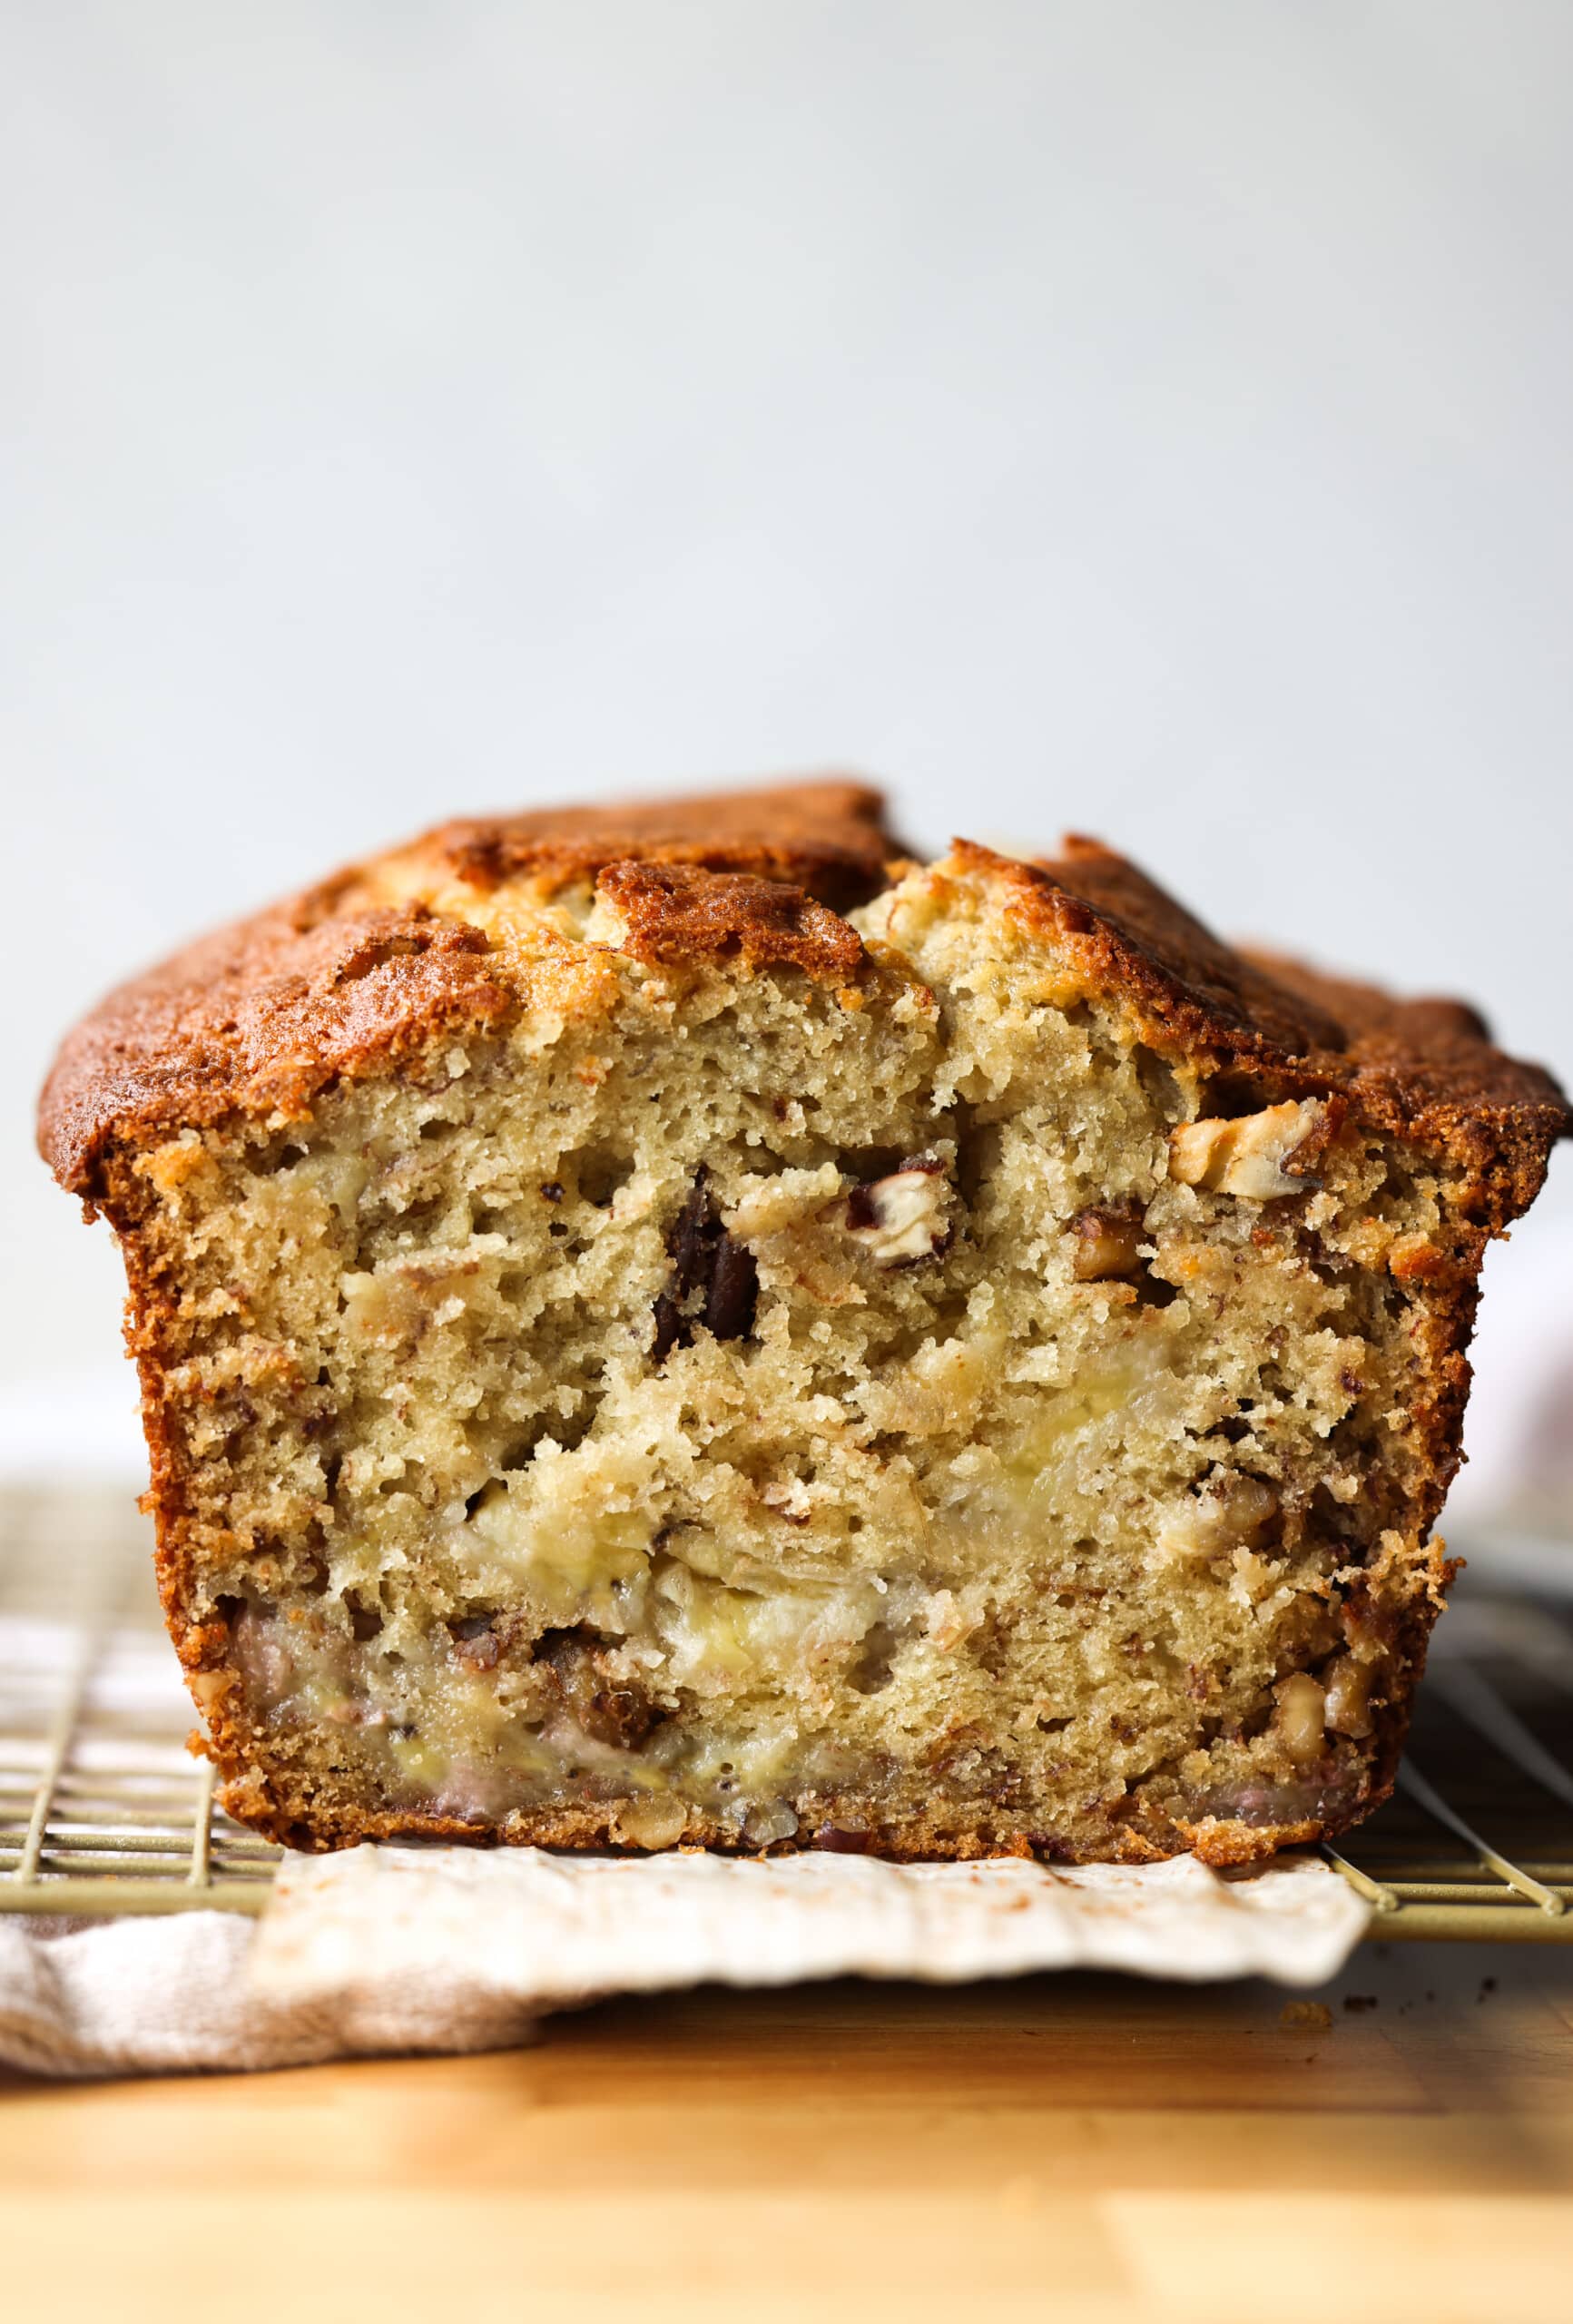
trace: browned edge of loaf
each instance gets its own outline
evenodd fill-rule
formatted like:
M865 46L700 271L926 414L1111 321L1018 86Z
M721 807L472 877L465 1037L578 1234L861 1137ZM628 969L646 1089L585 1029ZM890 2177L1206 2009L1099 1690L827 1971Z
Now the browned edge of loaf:
M374 1073L453 1033L501 1026L516 1004L479 929L418 905L393 911L366 899L366 884L391 851L194 943L110 994L66 1039L44 1087L39 1108L39 1147L64 1187L93 1202L104 1196L114 1154L189 1125L207 1128L230 1115L301 1114L329 1082ZM839 913L877 894L900 849L883 826L881 795L863 784L831 780L783 788L446 824L397 853L420 857L433 876L485 891L527 875L546 890L594 881L625 916L631 949L650 959L738 960L755 969L778 963L842 980L857 973L863 947Z
M505 1029L519 1001L480 929L418 905L392 911L374 901L375 872L388 857L373 859L191 947L111 994L65 1040L40 1098L39 1147L63 1186L109 1216L123 1238L130 1290L126 1336L141 1369L162 1600L184 1662L194 1670L221 1647L188 1623L187 1496L162 1400L162 1345L175 1309L173 1289L142 1261L137 1226L145 1193L124 1165L174 1129L280 1112L299 1118L332 1083L388 1071L459 1034ZM1020 923L1064 946L1088 988L1116 1006L1151 1046L1188 1061L1250 1105L1293 1096L1340 1097L1358 1124L1419 1147L1450 1181L1453 1244L1425 1255L1408 1282L1427 1402L1411 1414L1431 1469L1428 1529L1456 1471L1480 1260L1487 1240L1525 1210L1541 1185L1552 1144L1573 1127L1564 1096L1546 1072L1499 1051L1475 1010L1452 1000L1407 1000L1223 943L1135 866L1093 840L1070 837L1057 859L1023 862L959 840L952 862L998 881ZM854 782L825 781L615 807L563 810L447 823L398 853L481 892L522 877L551 890L589 881L622 918L626 949L645 960L789 969L845 983L858 975L864 947L841 914L878 893L903 867L877 791ZM1429 1594L1415 1597L1393 1650L1410 1682L1385 1709L1371 1746L1368 1791L1341 1820L1262 1827L1230 1821L1186 1829L1198 1856L1228 1865L1345 1829L1391 1792L1431 1622L1450 1571L1437 1551ZM304 1831L290 1803L257 1797L222 1731L210 1738L240 1813L299 1846L414 1835L473 1841L496 1835L444 1817L323 1814ZM506 1837L549 1846L612 1846L608 1807L589 1804L514 1817ZM895 1857L968 1851L925 1820L870 1829L865 1817L856 1844ZM737 1845L721 1825L696 1821L691 1837L710 1847ZM826 1797L824 1829L857 1806ZM1131 1833L1126 1853L1137 1860L1158 1852Z

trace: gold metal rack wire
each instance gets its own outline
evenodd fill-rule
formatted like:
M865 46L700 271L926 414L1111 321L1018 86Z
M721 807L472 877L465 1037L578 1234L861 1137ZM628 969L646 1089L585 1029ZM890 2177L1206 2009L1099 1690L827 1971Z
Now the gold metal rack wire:
M231 1820L213 1801L211 1768L183 1748L193 1717L153 1598L149 1528L123 1494L0 1492L0 1911L81 1915L139 1915L201 1908L261 1913L281 1851ZM1465 1589L1441 1627L1397 1793L1363 1827L1322 1852L1372 1905L1371 1938L1573 1942L1573 1606Z
M0 1911L96 1915L160 1913L201 1907L261 1913L281 1851L233 1822L213 1802L211 1767L184 1748L194 1716L158 1611L152 1580L150 1527L125 1493L0 1492Z

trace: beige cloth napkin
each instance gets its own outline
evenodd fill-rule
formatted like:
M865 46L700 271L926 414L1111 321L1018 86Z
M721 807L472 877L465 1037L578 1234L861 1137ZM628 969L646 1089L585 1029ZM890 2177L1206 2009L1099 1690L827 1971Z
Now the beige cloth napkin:
M1195 1981L1253 1974L1309 1985L1335 1974L1364 1931L1367 1909L1337 1874L1312 1858L1283 1858L1250 1876L1218 1876L1188 1856L1146 1867L1047 1868L1008 1858L959 1866L903 1866L825 1854L744 1862L685 1852L645 1860L553 1856L540 1851L361 1846L334 1856L288 1860L262 1921L211 1912L85 1925L0 1916L0 2062L34 2073L62 2076L278 2067L378 2053L477 2051L526 2041L542 2014L599 1997L703 1984L773 1984L851 1974L943 1983L1083 1966Z

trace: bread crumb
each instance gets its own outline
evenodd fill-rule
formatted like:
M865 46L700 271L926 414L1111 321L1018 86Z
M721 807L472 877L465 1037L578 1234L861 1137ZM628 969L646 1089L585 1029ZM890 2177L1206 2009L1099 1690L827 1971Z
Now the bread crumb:
M1279 2021L1287 2028L1299 2031L1323 2031L1331 2029L1332 2023L1332 2010L1325 2004L1312 2001L1292 2001L1284 2005Z

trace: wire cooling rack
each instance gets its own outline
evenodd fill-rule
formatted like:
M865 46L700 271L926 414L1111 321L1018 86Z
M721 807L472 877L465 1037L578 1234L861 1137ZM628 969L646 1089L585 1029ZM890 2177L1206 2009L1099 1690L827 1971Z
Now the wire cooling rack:
M0 1492L0 1910L77 1915L148 1914L203 1907L261 1913L281 1851L229 1819L213 1803L211 1767L184 1748L195 1717L160 1617L152 1580L151 1527L127 1494L30 1493Z
M217 1908L256 1914L265 1905L280 1850L231 1820L213 1802L211 1768L184 1749L193 1714L159 1616L152 1579L150 1529L125 1495L0 1492L0 1911L108 1915ZM1440 1629L1398 1793L1369 1823L1322 1853L1373 1906L1372 1937L1573 1942L1573 1599L1566 1606L1466 1583Z

